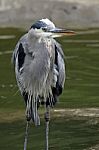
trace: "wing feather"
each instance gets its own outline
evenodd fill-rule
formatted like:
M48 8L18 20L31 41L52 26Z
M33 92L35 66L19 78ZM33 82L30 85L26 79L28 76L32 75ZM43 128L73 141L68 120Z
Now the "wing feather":
M56 58L55 58L57 61L55 63L57 67L58 73L58 80L57 81L59 85L63 88L64 86L66 74L65 73L65 68L64 55L63 51L59 43L54 40L55 42L55 48L56 54L55 52Z

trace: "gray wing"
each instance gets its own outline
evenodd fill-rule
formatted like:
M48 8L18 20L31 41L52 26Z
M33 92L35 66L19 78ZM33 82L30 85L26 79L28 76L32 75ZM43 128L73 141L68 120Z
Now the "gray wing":
M65 67L64 58L64 54L62 49L59 43L55 41L54 40L55 44L55 57L56 55L55 59L55 63L57 67L58 73L58 78L57 83L62 89L64 87L65 79Z
M12 59L13 60L11 60L14 65L15 66L17 58L18 58L18 53L20 56L20 57L25 54L22 53L26 53L25 49L26 47L27 41L26 43L27 39L27 34L26 34L22 36L16 45L16 46L13 52ZM21 56L21 54L22 54L22 55ZM24 58L23 57L23 59L24 59Z
M62 87L63 89L64 86L66 74L65 73L65 65L64 58L64 54L60 45L58 43L56 44L56 48L58 55L58 65L59 75L58 79L59 85L63 86Z
M62 49L59 43L54 40L52 41L54 41L55 51L55 58L54 67L54 71L53 75L54 73L53 79L54 77L54 80L53 84L54 82L52 89L53 96L54 100L53 98L53 102L54 106L56 102L57 102L58 98L58 96L61 94L64 87L65 79L65 70L64 55Z
M26 58L27 52L27 44L28 46L27 39L27 34L26 34L22 36L16 45L16 46L13 52L12 57L12 62L15 68L15 71L17 83L21 93L23 96L24 89L25 91L24 84L22 81L22 75L24 67L24 63Z

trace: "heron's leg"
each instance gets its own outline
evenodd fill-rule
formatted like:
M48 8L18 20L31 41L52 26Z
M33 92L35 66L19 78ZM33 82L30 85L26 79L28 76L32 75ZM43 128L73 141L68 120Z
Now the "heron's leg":
M46 107L45 117L46 125L46 150L50 149L49 148L49 128L50 114L50 108L48 104Z
M30 121L31 119L31 112L30 105L30 101L28 99L26 109L26 117L27 121Z
M26 107L26 115L27 121L30 121L32 116L31 117L32 113L32 108L31 110L32 106L32 95L28 95L28 97Z
M24 150L28 149L27 148L28 135L29 122L30 121L27 121L25 134L24 145Z

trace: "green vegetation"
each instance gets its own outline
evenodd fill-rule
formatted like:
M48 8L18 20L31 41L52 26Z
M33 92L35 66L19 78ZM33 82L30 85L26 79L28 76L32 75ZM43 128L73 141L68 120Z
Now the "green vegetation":
M75 109L75 113L77 108L81 109L90 108L99 108L99 29L89 29L87 30L77 31L77 35L70 37L65 37L57 40L61 43L64 50L66 63L66 70L67 78L64 90L59 102L54 109L59 109L61 108L65 110L69 110ZM12 51L20 36L26 32L22 30L14 28L0 28L0 150L22 150L23 146L25 130L25 106L22 98L16 84L13 66L12 67L11 60ZM77 115L73 115L69 112L70 113L62 112L54 112L53 109L51 113L50 134L50 140L49 138L50 146L50 150L91 150L91 147L96 147L93 149L99 150L99 118L95 115L89 116L83 113L81 116ZM45 140L44 133L44 120L43 116L44 112L43 108L40 109L41 123L41 127L35 127L31 123L29 131L29 137L28 150L31 149L35 150L39 149L44 150L45 145L44 144ZM5 38L6 34L12 37ZM79 34L81 32L84 34Z

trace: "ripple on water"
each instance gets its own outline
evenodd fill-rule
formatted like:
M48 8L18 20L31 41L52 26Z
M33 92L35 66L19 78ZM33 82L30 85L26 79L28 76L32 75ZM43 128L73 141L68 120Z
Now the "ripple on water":
M0 40L3 39L3 40L8 39L14 39L15 37L15 35L0 35Z
M12 54L13 51L3 51L5 52L0 52L0 55Z

